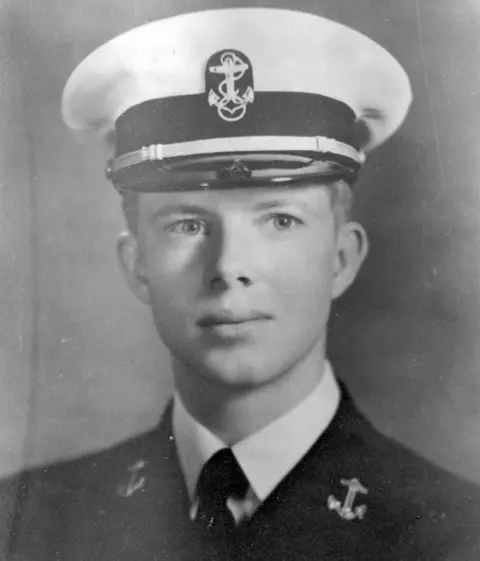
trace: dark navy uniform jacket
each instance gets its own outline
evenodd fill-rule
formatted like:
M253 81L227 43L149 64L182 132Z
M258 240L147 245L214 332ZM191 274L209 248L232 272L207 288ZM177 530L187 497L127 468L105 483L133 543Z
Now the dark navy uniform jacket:
M378 433L356 408L343 387L340 406L331 424L300 462L285 478L249 520L238 527L229 558L239 560L408 561L480 561L480 489L433 465L397 443ZM0 490L4 497L16 497L15 513L9 534L7 561L115 561L194 560L218 558L211 553L207 557L189 518L189 500L177 456L171 428L171 409L169 405L158 427L110 449L78 459L28 471L1 483ZM347 502L348 481L358 480L368 493L360 492Z

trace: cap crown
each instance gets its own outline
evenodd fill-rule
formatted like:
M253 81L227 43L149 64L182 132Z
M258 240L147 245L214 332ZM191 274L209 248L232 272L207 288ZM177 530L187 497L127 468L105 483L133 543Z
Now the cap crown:
M338 153L355 160L354 151L368 151L388 138L402 123L411 101L410 81L399 63L382 47L361 33L320 16L289 10L265 8L231 8L190 13L149 23L122 34L100 47L83 61L72 74L65 88L63 98L63 114L66 124L75 129L109 133L121 121L126 147L117 152L117 156L149 146L185 143L183 149L167 151L172 157L223 152L221 144L195 145L189 154L188 141L225 139L223 151L245 153L247 144L227 142L232 138L267 138L262 146L270 145L276 150L272 137L285 138L291 125L296 124L295 138L310 137L332 140L353 148L351 153L339 145ZM182 124L184 135L179 135L168 115L175 111L187 115L191 127ZM363 123L368 132L357 146L350 132L345 137L345 126L352 130L355 123ZM151 127L147 134L141 133L132 147L126 137L147 125ZM305 143L291 142L290 152L311 152ZM285 120L292 119L284 128L267 125L263 131L261 123ZM256 110L250 124L239 123ZM335 153L332 143L320 151ZM315 103L307 107L311 99L322 100L321 106ZM208 129L206 121L216 124ZM289 99L279 101L279 94ZM142 114L135 110L142 106Z

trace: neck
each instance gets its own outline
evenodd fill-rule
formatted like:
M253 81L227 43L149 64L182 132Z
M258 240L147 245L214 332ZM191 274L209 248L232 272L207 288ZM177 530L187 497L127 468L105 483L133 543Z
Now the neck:
M271 382L253 389L241 389L222 386L204 376L196 374L187 367L175 361L173 367L176 389L186 409L197 421L208 429L227 445L232 445L257 432L292 409L307 397L319 383L323 375L325 359L323 342L312 349L309 354Z

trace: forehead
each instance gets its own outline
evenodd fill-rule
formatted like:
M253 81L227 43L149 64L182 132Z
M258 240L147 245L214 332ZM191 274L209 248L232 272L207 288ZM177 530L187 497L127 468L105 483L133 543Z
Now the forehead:
M330 208L329 199L330 186L322 184L295 186L280 185L272 187L251 187L182 191L173 191L157 193L140 193L139 198L139 207L143 216L163 210L167 213L189 208L196 208L211 212L246 211L253 211L284 206L295 206L314 213L318 213Z

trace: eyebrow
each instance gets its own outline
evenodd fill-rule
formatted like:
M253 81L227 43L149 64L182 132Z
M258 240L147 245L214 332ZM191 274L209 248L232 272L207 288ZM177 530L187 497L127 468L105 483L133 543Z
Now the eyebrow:
M309 211L309 207L304 201L298 200L274 199L276 200L270 200L261 202L254 206L253 210L267 210L280 207L289 206L300 206Z
M169 204L162 206L152 214L152 218L165 217L174 214L207 214L212 212L210 210L202 206L193 204L182 203L180 204ZM274 199L260 202L254 205L250 210L259 211L269 210L281 207L290 206L299 206L312 213L312 210L306 202L298 200Z
M162 206L153 213L153 218L168 216L174 214L204 214L210 211L202 207L197 205L187 204L166 204L168 205Z
M320 218L320 213L305 201L300 199L289 200L287 199L274 199L261 202L254 206L253 210L270 210L278 208L287 207L298 207L309 214Z

